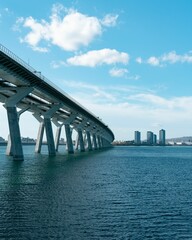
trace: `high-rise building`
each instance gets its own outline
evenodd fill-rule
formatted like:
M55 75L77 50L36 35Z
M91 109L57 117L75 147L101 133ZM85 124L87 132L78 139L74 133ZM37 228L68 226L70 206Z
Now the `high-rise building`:
M153 143L153 132L149 131L147 131L147 144L152 145Z
M156 145L157 143L157 135L155 134L153 134L153 144Z
M135 131L135 137L134 142L136 145L140 145L141 143L141 133L139 131Z
M165 134L165 130L163 129L162 128L159 132L159 145L165 145L166 139Z

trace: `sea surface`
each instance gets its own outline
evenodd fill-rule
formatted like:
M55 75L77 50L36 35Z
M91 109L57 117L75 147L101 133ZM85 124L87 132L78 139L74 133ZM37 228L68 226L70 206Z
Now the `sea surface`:
M116 147L106 150L101 150L89 153L78 153L69 156L64 151L64 146L60 146L60 151L56 157L48 157L45 145L42 154L34 154L34 146L24 146L25 160L21 162L15 162L9 157L5 156L5 147L1 146L0 151L0 239L16 239L20 240L27 239L47 239L94 240L98 239L117 240L137 239L142 240L149 239L176 240L192 239L192 147Z

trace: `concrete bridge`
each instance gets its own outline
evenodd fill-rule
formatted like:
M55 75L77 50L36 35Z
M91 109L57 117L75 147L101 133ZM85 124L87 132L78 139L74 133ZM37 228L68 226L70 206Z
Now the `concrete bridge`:
M43 139L44 129L46 134L49 155L55 155L58 150L59 141L62 127L64 126L68 153L73 154L75 149L79 149L81 152L94 150L111 146L111 143L114 139L114 134L101 120L92 113L86 109L64 92L52 83L42 75L18 57L4 46L0 45L0 101L6 109L9 128L9 137L7 147L6 154L13 156L14 160L24 160L20 131L19 120L20 115L26 111L30 111L39 123L39 129L35 148L35 152L40 153ZM72 130L76 130L77 134L76 145L73 145L72 136ZM54 138L52 123L56 125L57 130Z

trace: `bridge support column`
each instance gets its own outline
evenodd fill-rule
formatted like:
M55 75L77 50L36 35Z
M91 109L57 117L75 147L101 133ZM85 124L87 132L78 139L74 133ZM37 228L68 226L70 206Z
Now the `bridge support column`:
M98 146L99 149L101 149L101 147L100 136L97 136Z
M18 117L17 111L15 106L13 107L6 107L7 111L8 120L9 126L10 136L11 142L11 146L14 161L15 160L24 160L22 145L20 131Z
M11 156L13 156L13 151L12 147L10 133L8 136L8 139L6 151L6 155ZM18 122L19 124L19 121L20 115L29 109L29 107L27 107L23 109L18 112L17 111Z
M4 106L6 108L9 126L10 139L9 140L9 149L7 149L7 154L9 150L9 153L13 156L13 160L24 160L23 151L22 145L21 138L19 123L19 115L17 111L16 104L22 100L24 98L31 92L33 91L33 88L29 87L21 87L17 89L16 88L16 93L10 97L6 99ZM27 109L19 111L22 113Z
M94 133L93 135L93 144L94 150L97 150L98 148L96 139L96 135Z
M44 132L44 122L40 122L40 124L38 134L36 143L35 150L36 153L40 153L41 151L42 144Z
M83 137L82 130L80 129L76 130L78 131L79 141L80 146L80 150L81 152L85 152L84 140Z
M107 146L106 139L102 138L102 144L105 149Z
M44 116L44 122L46 134L47 139L48 151L50 156L55 156L56 154L54 139L53 134L52 126L51 122L51 118L53 115L54 114L61 108L62 104L54 104L56 105L51 105L49 110L45 111L47 112L43 114Z
M13 152L12 147L10 133L8 136L8 140L6 150L6 155L8 156L12 156L13 154Z
M34 113L33 115L39 122L40 123L38 133L35 147L35 151L36 153L40 153L41 151L42 144L43 140L44 130L44 121L42 117L41 118L40 113Z
M75 150L78 150L79 142L79 135L77 134L75 145Z
M44 119L45 130L46 132L47 142L49 155L53 155L52 156L56 155L54 140L52 128L51 122L50 118L46 117Z
M88 151L92 151L93 150L92 147L91 139L90 132L87 131L86 133L87 137L88 149Z
M67 150L69 154L73 154L74 152L73 144L72 139L72 134L71 129L69 124L65 124L65 130L66 136Z
M104 148L103 137L100 137L100 140L101 148Z
M56 131L55 142L55 149L57 153L58 151L60 138L61 134L62 126L58 126Z
M60 141L61 132L63 124L60 124L56 118L53 118L52 121L56 126L57 127L56 131L55 140L55 151L58 152L59 145Z

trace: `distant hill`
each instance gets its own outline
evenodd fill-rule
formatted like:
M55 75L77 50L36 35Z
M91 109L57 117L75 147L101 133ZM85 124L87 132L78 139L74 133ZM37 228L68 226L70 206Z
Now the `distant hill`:
M177 142L192 142L192 136L183 136L185 137L180 137L174 138L166 139L166 141Z

